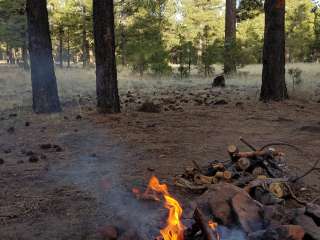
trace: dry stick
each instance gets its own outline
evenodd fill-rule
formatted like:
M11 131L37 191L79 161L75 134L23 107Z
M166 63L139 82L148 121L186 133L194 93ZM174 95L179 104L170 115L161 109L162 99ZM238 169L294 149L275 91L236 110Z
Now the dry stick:
M196 162L198 161L192 160L193 164L197 170L201 173L202 173L200 165Z
M320 162L320 160L317 160L312 167L312 168L300 176L295 178L296 179L291 180L292 182L296 182L301 179L305 177L311 173L316 170L320 170L320 168L317 168L317 167Z
M298 198L293 191L289 184L285 183L284 184L287 188L288 189L290 194L292 198L293 199L300 204L305 205L309 204L308 203L308 202L298 199Z
M247 146L253 151L256 151L257 150L254 146L249 143L242 137L240 137L239 140Z
M270 143L262 147L260 150L263 150L268 147L273 146L286 146L290 147L303 154L306 152L302 150L302 149L292 144L287 143L283 142L278 142L274 143ZM305 173L300 176L295 178L291 180L292 183L296 182L301 179L305 177L314 171L320 171L320 168L317 167L320 162L320 160L316 160L314 164L313 165L310 170L309 170ZM310 160L312 159L308 156L306 155L304 156Z
M304 153L304 151L300 148L292 144L287 143L283 142L277 142L273 143L269 143L260 148L260 152L261 151L268 147L275 146L287 146L292 148L302 153Z

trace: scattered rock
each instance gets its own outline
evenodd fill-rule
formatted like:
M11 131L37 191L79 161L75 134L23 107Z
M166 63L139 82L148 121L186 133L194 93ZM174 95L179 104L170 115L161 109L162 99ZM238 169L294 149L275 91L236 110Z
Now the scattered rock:
M25 122L25 126L28 127L30 126L30 122Z
M100 229L98 230L100 231L98 231L103 238L107 240L114 240L118 238L118 231L116 227L111 225L109 225L104 227Z
M82 116L81 115L77 115L75 119L77 120L81 120L82 118Z
M225 78L224 75L220 75L216 77L215 77L212 83L212 88L217 87L224 87L226 86L225 82Z
M5 148L3 152L6 154L8 154L12 152L13 151L9 148L6 149Z
M293 219L293 223L296 224L300 225L304 229L305 233L306 234L305 239L312 240L320 240L320 227L317 226L317 225L312 218L306 215L299 215Z
M23 164L25 162L23 160L19 160L18 159L17 164Z
M213 105L227 105L228 103L226 100L222 99L223 100L218 100L213 103Z
M52 148L52 144L48 144L47 143L43 144L40 144L40 148L44 150L46 150Z
M320 126L304 126L302 127L298 130L312 133L320 133Z
M138 111L142 112L153 113L160 113L161 111L161 106L158 104L156 104L152 102L151 102L148 101L144 102L138 110Z
M0 165L4 164L5 160L4 162L4 159L0 158Z
M237 194L243 190L231 184L225 183L213 184L215 185L210 186L210 189L197 199L196 202L201 209L209 207L212 214L219 223L227 226L234 224L235 220L230 203L232 198ZM205 206L208 204L210 206Z
M61 152L63 151L62 147L59 146L59 145L47 143L45 144L40 144L40 148L43 150L55 149L53 150L56 152Z
M24 151L24 150L21 152L27 156L32 156L36 154L34 152L30 150L31 151Z
M152 128L156 127L156 123L150 123L152 124L148 124L147 123L146 128Z
M53 145L53 149L54 148L56 152L62 152L63 150L63 148L58 145Z
M296 240L300 240L304 239L304 231L302 227L297 225L282 225L274 227L271 227L266 230L262 230L251 233L248 236L248 240Z
M316 204L308 204L306 208L306 215L307 215L313 218L313 219L318 226L320 226L320 206Z
M9 127L7 130L8 133L11 134L15 133L15 128L13 127Z
M17 117L18 116L17 113L11 113L10 115L9 113L9 118Z
M34 163L38 162L39 161L39 157L35 155L33 155L29 157L29 162Z
M231 202L233 209L237 216L239 222L242 228L246 233L250 233L258 231L263 229L264 227L264 221L262 217L263 209L262 205L258 202L251 198L246 192L242 191L241 191L233 197Z
M279 117L276 119L272 121L279 122L293 122L293 120L288 118L280 117Z
M139 238L136 232L132 230L129 230L127 231L118 238L118 240L128 240L139 239Z

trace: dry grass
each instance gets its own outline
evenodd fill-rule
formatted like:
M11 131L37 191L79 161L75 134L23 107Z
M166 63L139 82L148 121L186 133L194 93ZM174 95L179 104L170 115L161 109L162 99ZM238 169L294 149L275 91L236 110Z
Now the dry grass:
M119 84L120 92L131 91L140 91L148 94L167 89L176 89L188 87L201 88L210 86L211 79L198 76L195 69L190 79L181 79L177 76L173 76L158 78L151 75L146 75L142 78L129 70L121 68L119 71ZM31 93L30 74L14 66L10 66L2 64L0 66L0 99L1 101L0 110L23 107L31 105ZM95 76L94 69L85 70L78 68L69 69L56 69L56 73L58 81L60 98L65 102L83 96L89 95L93 96L95 91ZM288 73L286 77L289 91L294 98L309 100L319 100L320 90L320 64L311 64L299 63L297 64L289 64L286 69L299 67L301 69L303 82L292 93L292 80ZM239 69L239 73L230 77L227 82L230 85L249 89L251 94L258 95L261 82L261 77L262 65L250 65L243 68ZM215 66L216 73L221 73L221 66Z

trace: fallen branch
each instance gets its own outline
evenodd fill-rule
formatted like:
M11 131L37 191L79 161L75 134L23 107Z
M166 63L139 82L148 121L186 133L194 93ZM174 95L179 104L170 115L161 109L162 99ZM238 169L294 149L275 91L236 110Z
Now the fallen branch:
M296 182L305 177L314 171L317 171L315 170L319 171L320 169L320 168L316 167L319 165L320 161L320 160L317 160L313 165L310 170L309 170L300 176L295 178L292 180L290 181L294 183L295 182Z
M240 137L239 140L247 146L253 151L256 151L257 150L254 146L247 142L244 138Z

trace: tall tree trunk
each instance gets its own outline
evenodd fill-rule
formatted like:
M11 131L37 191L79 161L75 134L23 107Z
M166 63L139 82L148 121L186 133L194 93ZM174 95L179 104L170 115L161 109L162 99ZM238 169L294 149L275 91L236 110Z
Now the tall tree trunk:
M234 53L236 42L236 0L226 0L225 24L225 44L224 65L224 72L225 74L229 74L235 72L236 72L236 65L235 60Z
M58 35L59 33L59 64L60 68L63 68L63 33L64 35L63 27L64 26L60 25L58 31L59 31Z
M70 29L68 26L67 35L67 67L70 68L71 55L70 54Z
M46 0L27 0L27 4L26 9L27 9L29 45L29 49L31 68L32 91L33 95L33 110L37 113L52 113L61 111L54 68L52 52L52 46L49 29L47 5Z
M121 57L121 65L123 65L123 67L126 63L126 57L125 53L126 43L125 23L127 15L126 12L126 5L125 0L121 0L120 3L122 8L121 8L119 20L119 25L120 37L119 46Z
M28 35L26 30L26 33L24 35L25 40L24 41L22 49L22 53L23 65L25 71L29 71L30 69L28 53Z
M82 58L83 64L83 68L87 67L89 60L89 43L87 37L87 32L86 15L87 13L86 6L83 5L82 8L82 15L83 13L82 20L83 27L82 30L82 44L83 60Z
M30 67L28 61L28 56L27 47L27 43L25 43L22 48L22 55L23 63L23 67L25 71L29 71L30 69Z
M114 11L113 0L93 0L93 9L94 31L96 66L96 80L97 102L98 111L105 113L116 113L120 112L120 105L117 82L117 76L115 52L115 44L114 21Z
M285 79L285 0L265 0L265 31L264 36L263 59L263 63L262 84L260 98L261 100L266 101L273 100L280 101L288 98L287 89Z

